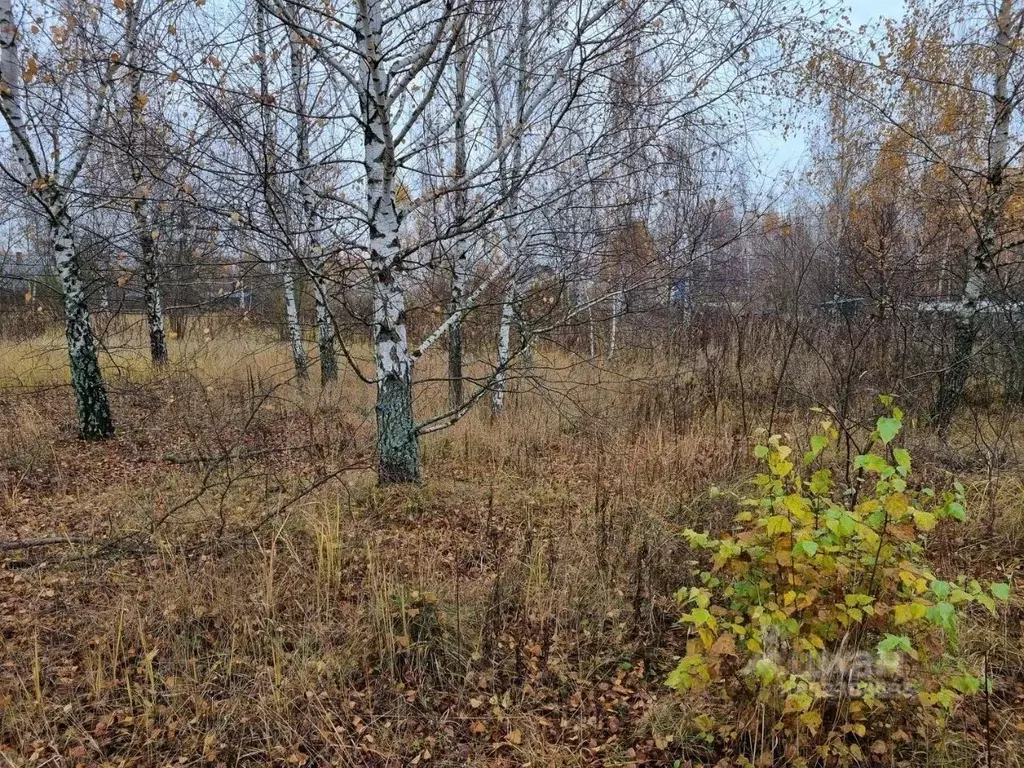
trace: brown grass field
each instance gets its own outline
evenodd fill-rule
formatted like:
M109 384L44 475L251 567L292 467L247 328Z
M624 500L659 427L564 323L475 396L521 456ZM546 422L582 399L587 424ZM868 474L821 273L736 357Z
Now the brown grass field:
M713 383L707 367L681 367L662 354L642 353L599 367L546 348L536 350L534 379L521 381L504 419L492 421L485 401L453 429L425 437L422 486L378 489L372 472L373 390L350 373L328 391L291 384L288 349L268 332L198 324L190 337L172 340L170 370L152 371L137 333L108 334L104 361L118 432L107 444L77 441L61 333L0 346L0 413L6 425L0 464L0 766L598 766L713 764L716 758L692 722L697 714L730 717L663 685L683 646L673 595L689 578L694 563L679 530L725 526L731 513L707 489L741 487L754 471L751 445L730 387ZM994 766L1024 765L1024 615L1017 592L998 620L967 621L956 652L976 661L987 655L994 695L959 706L942 734L923 730L884 765L984 766L986 738ZM1014 457L986 464L967 448L951 448L912 423L903 437L922 476L940 486L956 474L969 488L971 522L928 539L928 554L937 571L997 577L1018 568L1024 540L1024 475ZM424 416L444 409L443 354L439 349L420 364L417 412ZM772 429L805 441L815 419L802 405L781 404ZM1020 423L990 409L971 428L1013 437ZM771 402L769 376L752 369L745 386L750 402ZM750 427L767 426L768 408L747 412Z

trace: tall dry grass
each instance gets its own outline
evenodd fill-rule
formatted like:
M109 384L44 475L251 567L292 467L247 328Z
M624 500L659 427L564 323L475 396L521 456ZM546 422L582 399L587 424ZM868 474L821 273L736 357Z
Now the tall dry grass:
M413 488L377 489L372 472L373 390L349 372L329 389L293 381L287 347L260 329L192 323L185 337L171 340L170 368L153 370L138 327L107 328L103 366L113 393L120 434L111 445L77 443L52 418L68 412L65 365L57 335L0 347L4 409L21 419L20 436L5 449L5 539L65 532L68 545L8 553L0 570L3 652L0 668L0 752L12 765L619 765L707 760L713 757L693 722L700 704L670 696L660 682L680 650L672 594L691 579L692 559L677 537L680 528L726 526L733 509L708 488L740 486L751 471L750 432L775 411L775 429L805 440L815 417L800 403L774 397L778 369L759 361L744 371L749 404L738 403L727 352L712 350L685 361L648 351L602 366L554 349L537 349L532 370L519 372L506 416L494 422L484 403L452 429L424 438L425 484ZM974 558L962 545L985 534L984 526L934 544L937 564L1001 567L1019 542L1022 483L1006 466L965 472L975 510L996 511L984 558ZM1005 677L1024 674L1018 618L996 626L980 623L964 632L963 654L987 653ZM417 366L419 417L445 410L444 362L439 350ZM944 481L944 455L924 430L909 429L906 438L925 475ZM1016 758L1012 703L1000 702L999 755L1007 766ZM927 759L966 766L968 748L953 746ZM952 723L950 744L964 744L973 725L968 717ZM50 467L47 483L27 484L23 477L38 467ZM369 369L367 347L353 343L353 354ZM798 373L809 387L816 375L809 361ZM483 360L472 363L470 376L487 373Z

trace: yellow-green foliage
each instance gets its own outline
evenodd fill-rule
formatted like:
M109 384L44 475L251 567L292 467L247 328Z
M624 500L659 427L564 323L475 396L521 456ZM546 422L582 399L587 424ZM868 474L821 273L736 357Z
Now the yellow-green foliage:
M839 484L822 464L839 434L828 420L801 458L776 435L754 449L767 470L753 479L754 493L740 500L732 531L717 537L687 529L689 546L707 553L709 564L697 573L698 585L680 590L677 598L686 611L680 620L689 632L687 652L666 682L680 692L707 691L723 698L734 713L721 728L707 717L700 718L709 738L738 753L779 764L857 764L898 750L902 731L930 723L939 727L960 698L978 692L983 682L954 659L958 615L976 605L995 614L998 602L1008 600L1010 588L1005 582L987 585L963 576L951 581L936 578L923 554L926 538L941 522L965 520L962 485L942 494L911 485L911 455L893 443L902 428L902 412L883 396L889 414L878 418L869 452L853 458L851 487Z

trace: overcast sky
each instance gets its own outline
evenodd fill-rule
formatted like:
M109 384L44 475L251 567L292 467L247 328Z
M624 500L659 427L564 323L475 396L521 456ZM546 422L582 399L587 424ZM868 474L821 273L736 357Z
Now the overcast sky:
M783 142L781 136L766 136L763 142L766 164L766 171L770 174L777 173L784 169L793 169L800 164L807 150L807 142L803 133L799 132ZM901 16L904 7L903 0L847 0L851 20L855 26L871 23L884 16L895 17Z

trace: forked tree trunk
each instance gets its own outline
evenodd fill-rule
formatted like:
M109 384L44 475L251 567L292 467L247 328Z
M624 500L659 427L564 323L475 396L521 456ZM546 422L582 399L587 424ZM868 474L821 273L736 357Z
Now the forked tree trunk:
M101 373L85 294L70 221L60 202L56 202L51 210L51 232L55 260L64 298L66 330L72 385L75 393L80 437L87 439L103 439L111 436L114 432L107 394Z
M373 341L377 381L377 420L378 478L381 485L416 482L420 480L420 452L412 405L413 362L408 349L404 292L401 282L403 266L399 237L400 222L395 201L395 150L392 136L388 76L381 60L382 14L379 0L359 0L355 33L357 50L361 53L361 78L363 86L360 102L364 133L364 162L366 178L370 265L373 291Z
M316 198L311 181L312 170L309 146L309 120L306 104L307 96L304 45L297 21L298 8L289 3L284 6L290 22L288 32L291 76L296 120L296 171L302 204L305 241L308 245L308 271L313 289L317 340L320 362L322 384L327 384L338 379L338 365L335 347L333 319L330 312L326 272L326 261L317 231Z

